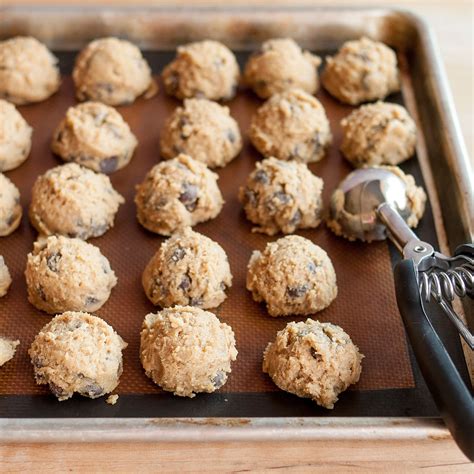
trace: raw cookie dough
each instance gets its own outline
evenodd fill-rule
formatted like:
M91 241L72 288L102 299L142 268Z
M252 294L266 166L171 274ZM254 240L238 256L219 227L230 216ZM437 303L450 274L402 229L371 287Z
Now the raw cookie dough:
M0 173L0 237L9 235L16 229L17 229L20 223L22 215L22 208L20 204L20 194L18 189L4 174Z
M28 351L34 368L36 382L40 385L47 384L54 395L61 401L71 398L75 392L90 398L96 398L112 392L117 386L123 369L122 360L122 350L128 346L111 326L100 318L84 312L66 312L53 318L37 335Z
M355 240L354 235L360 234L361 223L360 218L355 216L345 208L345 201L344 192L338 188L332 193L330 204L330 211L327 223L328 227L337 235L342 236L350 240ZM426 195L422 187L417 186L413 176L405 173L398 167L394 166L374 166L374 168L379 168L388 170L395 174L405 182L406 188L407 205L411 213L406 222L411 228L416 228L425 211ZM354 229L354 232L349 235L344 231L346 227Z
M0 97L18 105L44 101L59 89L61 80L56 58L42 43L31 37L16 37L0 42Z
M322 84L328 92L342 102L353 105L384 98L389 95L400 90L399 72L397 66L397 59L394 51L382 43L370 40L369 38L364 37L359 40L349 41L343 44L341 48L335 56L326 58L326 65L321 77Z
M103 256L99 248L78 239L73 239L61 236L51 236L42 242L35 242L32 253L28 254L26 269L25 273L29 300L35 307L51 314L55 314L67 311L87 311L94 312L104 305L108 299L112 289L118 282L107 258Z
M15 354L17 346L21 343L19 340L14 341L4 337L0 335L0 367L13 358Z
M184 154L180 154L176 158L162 162L155 166L149 171L144 180L137 188L135 199L138 220L147 230L164 235L169 235L179 229L215 218L221 210L224 202L217 184L218 175L212 172L203 164Z
M305 315L315 313L324 309L337 297L336 275L331 261L324 250L307 239L296 235L291 235L267 244L263 252L253 251L248 265L247 282L247 289L252 292L253 299L258 302L265 302L270 316Z
M292 88L299 88L310 94L314 94L317 90L319 85L317 68L321 63L321 59L307 51L303 51L293 39L284 38L280 39L271 39L264 42L258 51L253 53L246 64L244 72L244 81L260 98L267 98L276 93L282 92Z
M31 150L32 134L32 129L24 119L13 104L0 99L0 172L12 170L21 165L27 158Z
M245 187L241 187L239 193L239 200L243 205L248 219L256 225L251 231L274 235L280 231L286 234L293 233L296 229L315 228L320 224L323 207L322 198L323 180L311 173L306 164L302 163L282 161L272 157L256 163L256 168L249 176Z
M283 390L304 398L310 398L323 408L332 409L340 393L347 389L350 385L358 382L361 372L361 361L364 356L360 352L347 333L340 327L336 325L308 319L304 322L291 322L282 330L278 332L275 341L269 344L264 352L263 365L263 372L268 373L276 385Z
M138 48L128 41L116 38L110 37L95 40L88 44L77 57L72 75L76 89L76 96L79 101L94 100L113 106L132 103L138 97L148 91L151 94L157 90L151 74L151 69Z
M113 227L114 219L120 204L124 203L124 198L114 190L109 178L105 175L96 173L75 163L69 163L49 170L44 174L38 177L32 189L32 197L29 214L32 225L41 233L47 235L57 234L80 238L86 240L91 237L97 237L103 235L109 228Z
M159 249L149 262L142 276L142 283L147 296L153 304L163 307L178 305L185 305L196 306L207 309L219 306L226 298L225 290L231 286L232 278L228 258L224 250L218 243L203 235L193 231L188 227L177 232L162 244Z
M142 364L147 376L164 390L170 391L179 396L194 397L196 393L204 392L211 393L220 388L226 383L228 375L231 371L231 362L236 360L237 354L234 335L231 327L222 322L212 313L195 307L185 306L177 306L163 310L156 314L148 314L143 323L141 337L140 355Z
M0 298L5 296L7 293L9 289L12 282L12 279L8 268L5 262L4 257L0 255Z
M179 153L185 153L210 167L223 167L237 156L242 148L242 140L238 124L230 115L229 108L205 99L185 99L183 107L178 107L167 120L161 133L160 147L162 156L169 159L174 157Z
M219 42L210 40L206 40L178 46L176 58L164 68L162 75L165 89L167 93L181 99L195 97L201 97L213 100L229 100L234 97L237 89L240 73L238 64L234 55L226 46Z
M52 150L65 161L72 161L98 172L110 174L126 166L130 162L138 141L122 117L114 108L98 102L88 102L69 108L64 119L60 123L53 135Z
M294 160L304 162L317 162L323 158L326 150L333 140L328 119L321 103L314 97L300 89L292 89L279 94L275 94L260 107L252 118L249 134L250 139L255 148L266 157L271 156L284 160Z
M381 102L373 104L364 105L355 110L348 116L341 121L343 136L341 150L345 157L356 167L366 165L370 166L377 165L396 165L410 158L415 153L416 137L416 124L408 114L405 108L399 105Z

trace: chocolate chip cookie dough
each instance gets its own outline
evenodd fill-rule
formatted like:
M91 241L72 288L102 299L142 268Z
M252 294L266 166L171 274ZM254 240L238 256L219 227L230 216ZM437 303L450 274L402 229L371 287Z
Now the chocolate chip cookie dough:
M314 228L320 224L323 207L322 198L323 180L312 174L305 163L282 161L272 157L256 163L256 169L249 175L245 187L241 187L239 191L239 200L243 205L247 218L256 225L251 231L274 235L280 232L287 234L295 232L297 229Z
M96 173L75 163L69 163L49 170L44 174L38 177L32 189L32 197L29 214L32 225L42 234L48 235L57 234L84 239L103 235L109 228L113 227L114 219L120 204L124 203L124 198L114 190L109 178L105 175Z
M267 244L263 252L253 251L248 265L247 282L247 289L252 292L253 299L258 302L265 302L270 316L307 315L323 310L337 297L336 275L331 261L324 250L307 239L296 235L292 235Z
M231 286L232 278L228 258L224 250L218 243L203 235L193 231L188 227L177 232L162 244L145 269L142 278L142 283L147 296L153 304L165 307L176 305L185 305L196 306L207 309L219 306L226 298L225 290Z
M184 154L180 154L175 158L167 161L161 162L150 170L142 183L138 186L135 201L137 208L137 217L140 224L150 231L164 235L169 235L179 229L212 219L218 215L222 208L224 202L217 184L218 176L201 163Z
M0 335L0 367L2 366L13 358L15 354L17 346L21 343L18 339L14 341L4 337Z
M12 170L21 165L27 158L31 150L32 134L32 129L18 111L14 105L4 100L0 100L0 172Z
M213 100L229 100L233 98L237 89L240 73L238 64L234 55L226 46L219 42L211 40L206 40L178 46L176 58L164 68L162 75L165 89L167 93L181 99L195 97L201 97Z
M321 77L322 84L329 93L342 102L353 105L384 98L391 94L400 90L399 72L397 66L397 59L394 51L382 43L364 37L360 39L344 43L341 48L335 56L326 58L326 65Z
M31 37L23 37L19 36L0 42L0 97L18 105L43 101L56 92L60 86L60 74L57 65L57 59L47 48L44 44Z
M102 102L111 106L133 103L136 98L147 92L149 97L158 90L152 78L150 67L138 48L128 41L112 37L96 39L88 44L77 57L72 75L76 89L76 98L81 101L90 100Z
M83 312L66 312L53 318L49 323L45 325L36 337L28 351L34 368L35 379L38 385L48 385L52 393L61 401L71 398L75 392L90 398L96 398L111 392L117 387L122 370L122 350L128 346L111 326L100 318Z
M61 236L51 236L44 240L35 243L32 251L28 256L25 274L29 301L37 308L51 314L55 314L67 311L87 311L94 312L104 305L108 299L112 289L118 282L107 258L101 253L100 249L79 239L73 239Z
M416 137L416 124L403 106L382 102L378 102L374 104L363 105L341 121L341 125L343 132L343 138L341 150L345 157L356 167L366 165L370 166L377 165L396 165L410 158L415 153Z
M194 397L196 393L206 392L211 393L220 388L226 383L228 375L231 371L231 362L236 360L237 354L234 335L231 327L224 323L220 322L214 314L195 307L185 306L176 306L162 310L156 314L148 314L143 323L141 337L140 355L142 364L147 376L164 390L170 391L179 396Z
M250 139L255 148L266 157L271 156L284 160L294 160L304 162L317 162L323 158L326 150L332 141L332 137L329 122L323 107L317 99L304 91L297 89L292 89L279 94L275 94L262 105L253 116L249 133Z
M276 385L281 389L301 397L311 399L324 408L332 409L337 401L339 394L358 381L361 373L361 361L364 356L360 352L347 333L340 327L336 325L308 319L304 322L290 322L283 330L278 332L274 343L269 343L264 353L263 364L263 372L268 373Z
M0 298L5 296L7 293L11 285L12 281L12 279L8 268L2 255L0 255Z
M261 45L260 49L252 54L246 64L244 72L244 81L260 98L267 98L276 93L280 93L292 88L299 88L310 94L314 94L317 90L319 85L317 68L321 63L321 59L307 51L303 51L293 39L285 38L267 40Z
M22 208L20 204L20 194L18 189L4 174L0 173L0 237L9 235L18 227L21 221L22 213Z
M174 157L179 153L184 153L205 164L210 167L223 167L236 157L242 149L242 140L238 124L230 115L229 108L207 99L185 99L183 107L176 108L172 115L167 119L161 134L160 146L162 156L169 159Z
M65 161L72 161L98 172L110 174L126 166L130 162L138 141L122 117L114 108L98 102L87 102L68 109L66 115L57 128L53 135L52 150Z

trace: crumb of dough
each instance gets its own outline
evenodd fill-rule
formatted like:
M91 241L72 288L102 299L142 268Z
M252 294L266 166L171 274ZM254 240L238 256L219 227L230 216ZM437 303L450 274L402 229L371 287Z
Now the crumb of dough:
M110 405L115 405L117 403L119 396L118 394L112 394L106 399L106 403Z

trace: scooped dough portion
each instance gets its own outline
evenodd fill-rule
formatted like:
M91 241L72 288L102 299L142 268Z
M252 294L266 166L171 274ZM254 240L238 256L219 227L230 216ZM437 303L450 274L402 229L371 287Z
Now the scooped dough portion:
M236 360L237 354L234 334L231 327L222 322L212 313L195 307L185 306L176 306L146 316L142 327L140 353L141 361L146 374L150 378L165 391L170 391L179 396L194 397L196 393L206 392L211 393L220 388L226 383L228 375L231 371L231 362Z
M203 235L193 231L188 227L177 232L162 244L145 269L142 278L142 283L147 296L153 304L165 307L176 305L184 305L197 306L203 308L214 308L220 305L226 298L225 290L231 286L232 278L228 258L224 250L218 243Z
M103 235L109 228L113 227L114 219L120 204L124 203L124 198L114 190L109 178L105 175L96 173L75 163L69 163L49 170L44 174L38 177L32 189L32 197L29 214L32 225L42 234L48 235L57 234L79 238L85 240Z
M359 380L362 368L361 363L363 356L346 332L340 326L308 319L304 322L291 322L282 330L278 332L275 341L268 344L263 357L263 372L268 373L276 385L283 390L304 398L310 398L323 408L332 409L337 401L340 393Z
M60 86L60 74L57 65L57 58L48 50L46 46L34 38L19 36L0 42L0 97L18 105L43 101L56 92Z
M36 307L51 314L55 314L67 311L87 311L94 312L104 305L108 299L112 289L118 282L107 258L101 253L100 249L79 239L72 239L61 236L51 236L41 242L36 242L32 251L28 256L25 274L26 278L29 302Z
M195 97L200 97L212 100L229 100L234 97L237 89L240 73L238 64L234 55L226 46L219 42L211 40L205 40L184 45L178 47L176 58L164 68L162 76L166 92L180 99Z
M337 297L336 275L331 261L324 250L307 239L296 235L291 235L267 244L263 252L253 251L248 265L247 282L247 289L252 292L253 299L258 302L265 302L270 316L304 315L315 313L324 309Z
M66 312L55 317L43 327L32 343L29 353L34 370L36 383L40 385L48 385L52 393L61 401L71 398L75 392L90 398L96 398L112 392L117 386L123 370L122 359L122 350L128 346L111 326L100 318L84 312Z
M396 55L394 51L382 43L365 38L344 43L341 48L335 56L326 58L326 65L321 78L323 86L329 93L342 102L353 105L384 98L391 94L400 90L400 82Z
M0 99L0 172L12 170L21 165L27 158L31 149L32 133L32 129L24 119L13 104ZM0 76L2 71L0 69Z
M311 173L306 164L302 163L282 161L272 157L256 163L256 168L249 176L245 186L239 189L239 200L243 205L247 218L256 225L252 230L270 235L274 235L280 232L287 234L294 233L297 229L314 228L320 224L323 207L322 198L323 180Z
M0 298L6 295L11 285L12 281L12 279L8 268L2 255L0 255Z
M292 38L269 39L261 45L260 49L252 54L246 64L244 72L244 81L260 98L267 98L276 93L280 93L292 88L299 88L310 94L314 94L318 88L319 84L317 67L321 64L321 59L307 51L303 51Z
M2 366L13 358L15 354L17 346L20 344L20 341L18 340L13 341L2 336L0 336L0 367Z
M72 74L76 90L76 96L78 100L83 101L90 100L102 102L113 106L132 103L139 96L147 92L156 91L156 85L153 81L150 67L138 48L128 41L111 37L93 40L80 53L76 59L75 66Z
M162 162L155 166L149 171L144 180L137 188L135 199L137 207L137 217L140 224L150 231L164 235L169 235L179 229L215 218L221 210L224 202L217 184L218 175L212 172L203 164L184 154L180 154L174 159Z
M210 167L223 167L236 157L242 148L242 139L238 124L230 115L229 108L207 99L188 99L184 101L184 106L176 108L172 115L167 120L162 131L160 143L162 155L166 158L173 158L179 153L184 153L205 164Z
M53 135L52 150L65 161L72 161L98 172L110 174L124 167L130 162L138 141L122 117L114 108L98 102L87 102L69 108L64 119L60 123Z
M314 97L300 89L292 89L279 94L275 94L262 105L253 116L249 133L250 140L257 150L266 157L273 156L282 160L294 160L304 162L317 162L323 158L326 150L333 140L328 119L321 103Z
M21 221L22 213L22 208L20 202L20 194L18 189L4 174L0 173L0 237L9 235L15 230L17 229Z
M354 166L359 167L365 165L371 166L378 165L396 165L410 158L415 153L416 137L416 124L408 114L405 108L399 105L381 102L373 104L363 105L341 121L341 125L343 132L343 138L341 150L344 155Z

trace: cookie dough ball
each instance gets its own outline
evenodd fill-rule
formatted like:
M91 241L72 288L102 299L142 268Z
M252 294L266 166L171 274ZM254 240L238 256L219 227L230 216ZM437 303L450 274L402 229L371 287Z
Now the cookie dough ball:
M228 258L224 250L218 243L203 235L193 231L189 227L179 231L163 243L146 267L142 277L142 283L147 296L153 304L165 307L176 305L184 305L197 306L203 308L214 308L220 305L226 298L225 290L231 286L232 278Z
M0 42L0 97L18 105L43 101L56 92L60 86L60 74L57 65L57 59L42 43L31 37L17 37Z
M287 234L295 232L297 229L314 228L320 224L323 207L322 198L323 180L311 173L306 164L302 163L282 161L275 158L269 158L256 163L256 168L249 176L245 187L241 187L239 193L239 200L243 205L247 218L256 225L252 230L270 235L274 235L280 232Z
M253 299L258 302L265 301L270 316L306 315L318 312L328 307L337 295L336 275L331 261L324 250L307 239L293 234L268 244L263 252L257 251L253 252L248 265L247 282L247 289L252 292Z
M238 64L234 55L226 46L219 42L210 40L206 40L177 47L177 57L164 68L162 75L165 89L167 93L181 99L195 97L201 97L213 100L229 100L234 97L237 89L240 73Z
M195 307L185 306L177 306L163 310L156 314L148 314L143 323L141 337L140 355L142 364L147 376L164 390L170 391L179 396L194 397L196 393L206 392L211 393L220 388L226 383L228 375L231 371L231 362L236 360L237 354L234 335L231 327L221 322L214 314Z
M90 398L96 398L112 392L117 386L123 369L122 360L122 350L128 346L111 326L100 318L84 312L66 312L53 318L37 335L28 351L34 368L36 382L40 385L48 385L52 393L61 401L71 398L75 392Z
M110 174L126 166L130 162L138 141L122 117L114 108L98 102L87 102L70 108L54 133L52 143L52 150L65 161L72 161L98 172Z
M249 134L251 142L259 152L265 156L273 156L282 160L294 160L304 162L317 162L324 157L326 149L332 142L332 137L329 122L324 109L320 102L314 97L302 90L292 89L279 94L275 94L260 107L252 118Z
M72 76L75 86L77 99L81 101L90 100L98 101L113 106L132 103L139 96L157 87L153 81L150 67L136 46L126 40L111 37L94 40L81 51L76 60Z
M0 99L0 172L14 169L21 165L27 158L31 150L32 134L32 129L17 110L14 105L6 101Z
M51 236L41 242L36 242L32 252L28 254L25 274L29 301L37 308L51 314L55 314L67 311L87 311L94 312L103 306L108 299L112 289L118 282L107 258L103 256L98 247L87 243L79 239L72 239L61 236Z
M12 283L12 279L8 268L5 262L4 257L0 255L0 298L6 295L11 284Z
M267 98L276 93L280 93L292 88L299 88L310 94L314 94L317 90L319 85L317 68L321 63L321 59L307 51L303 51L293 39L271 39L262 44L260 50L251 55L245 67L244 74L244 81L260 98Z
M9 235L16 229L17 229L20 223L22 215L22 208L20 204L20 194L18 188L4 175L0 172L0 237Z
M346 332L340 326L308 319L304 322L291 322L282 330L278 332L274 343L269 343L264 353L263 364L263 372L268 373L276 385L283 390L304 398L310 398L323 408L332 409L340 393L347 389L350 385L358 382L362 370L361 361L363 356Z
M221 210L224 202L217 184L218 175L212 172L203 164L184 154L180 154L174 159L162 162L155 166L149 171L144 180L137 188L135 199L138 221L147 229L158 234L169 235L179 229L215 218Z
M184 153L205 164L210 167L223 167L236 157L242 149L242 140L238 124L230 115L229 108L205 99L186 99L183 107L178 107L165 123L161 136L160 146L162 155L166 158L173 158L179 153Z
M84 239L101 236L114 225L114 219L120 204L124 203L124 198L114 190L109 178L102 174L98 174L75 163L71 163L48 170L45 174L38 177L32 189L32 197L29 214L32 225L42 234L48 235L57 234Z
M394 51L382 43L364 37L359 40L345 42L335 57L326 57L326 65L321 78L323 86L329 93L342 102L353 105L384 98L389 95L400 90L399 72L397 66L397 59Z
M366 165L370 166L379 165L396 165L410 158L415 153L416 137L416 124L408 114L405 108L399 105L381 102L373 104L363 105L341 121L341 125L343 132L343 139L341 150L345 157L356 167Z
M0 336L0 367L13 358L15 354L17 346L20 344L20 341L18 340L13 341L2 336Z

